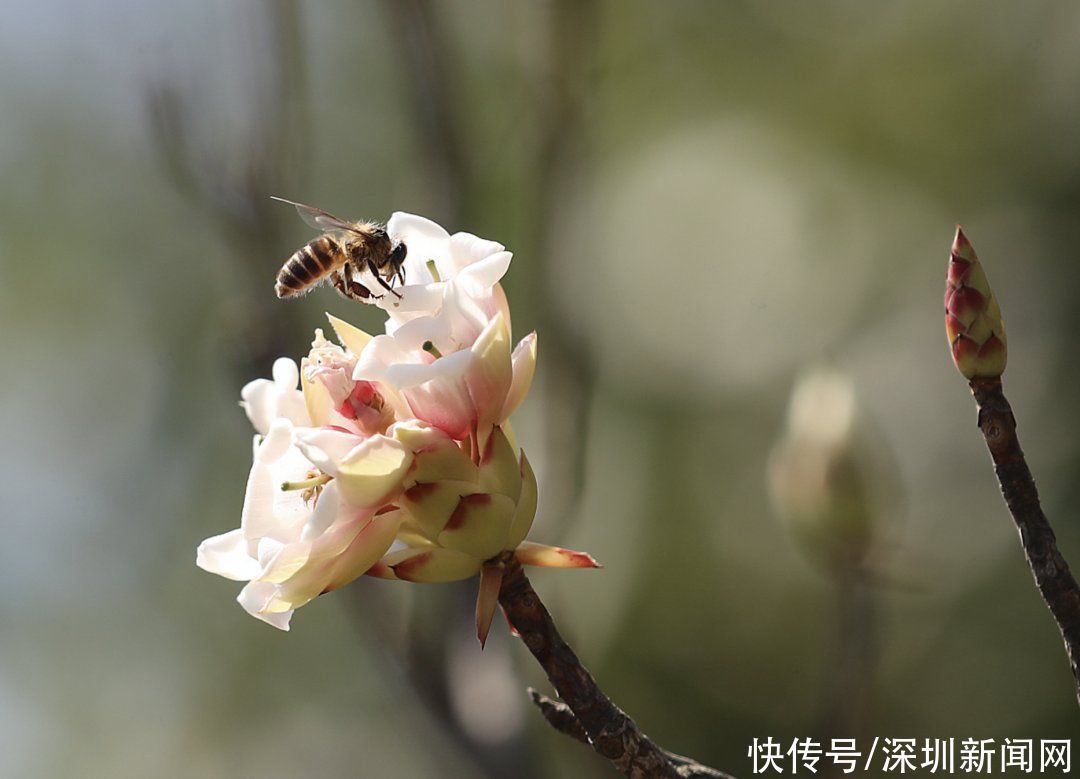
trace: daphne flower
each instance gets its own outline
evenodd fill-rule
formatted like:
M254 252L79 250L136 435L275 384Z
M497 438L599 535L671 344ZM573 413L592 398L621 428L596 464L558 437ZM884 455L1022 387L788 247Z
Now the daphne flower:
M511 352L509 323L499 311L488 321L474 319L463 313L457 300L448 297L438 315L417 317L396 329L393 334L375 337L361 354L354 373L354 379L382 382L401 394L413 416L438 428L459 441L473 435L482 448L491 429L508 419L527 394L535 371L537 345L535 333L528 334Z
M201 568L234 580L249 581L237 599L250 614L282 629L287 629L293 611L322 593L335 589L363 574L390 547L401 520L401 511L383 511L357 506L343 498L338 485L312 473L312 463L302 455L294 440L295 430L287 420L276 420L257 450L249 478L240 528L204 541L198 549L197 562ZM391 492L394 478L400 474L384 473L384 492ZM294 483L287 479L307 476Z
M372 435L385 432L395 418L395 402L400 405L395 393L368 381L355 381L352 376L356 363L356 356L324 338L322 330L316 330L316 337L308 356L301 363L301 377L304 399L309 416L315 426L330 426L363 435ZM346 324L338 320L336 326L345 328Z
M512 257L501 245L466 233L451 234L422 217L397 213L387 226L391 236L409 246L400 298L386 294L375 302L389 313L385 334L373 337L341 320L330 317L339 345L317 332L310 352L300 365L283 358L274 364L274 380L256 380L243 389L243 405L259 434L239 528L202 542L196 562L206 570L247 583L237 600L254 616L285 630L295 608L364 574L418 582L444 582L481 575L476 615L480 642L485 640L497 600L503 562L513 555L523 564L553 567L597 567L587 554L525 541L537 507L537 483L527 459L514 440L508 421L531 387L537 356L535 332L511 348L510 312L500 282Z
M252 382L245 406L258 430L269 414L277 413L257 441L239 529L205 540L198 549L197 564L206 570L239 581L249 581L237 599L249 613L279 628L287 629L293 611L322 593L336 589L366 572L390 547L404 514L391 503L400 493L413 456L399 441L381 433L387 407L376 388L368 384L360 391L349 378L343 386L334 371L350 369L355 359L319 336L305 363L305 393L294 388L300 375L291 359L275 362L275 381ZM301 422L320 415L322 401L330 402L337 394L343 395L336 409L328 404L325 410L351 427L317 428L293 424Z
M596 561L587 554L525 542L536 512L538 493L536 479L527 459L501 427L495 427L482 451L470 451L471 441L460 444L440 429L417 422L396 424L394 435L416 453L406 480L404 491L398 503L407 512L398 537L403 547L387 555L371 575L417 582L444 582L469 578L481 572L482 582L477 607L477 633L483 644L497 600L501 566L491 564L503 552L513 552L523 564L557 567L598 567ZM497 584L483 586L493 576Z
M389 314L387 333L415 317L439 313L445 299L450 296L468 299L472 305L484 311L489 319L498 309L506 312L505 297L497 284L509 267L512 256L501 244L463 232L451 235L439 225L423 217L396 211L388 221L387 230L393 241L405 243L407 250L404 267L407 284L398 288L399 298L393 295L384 295L375 302Z

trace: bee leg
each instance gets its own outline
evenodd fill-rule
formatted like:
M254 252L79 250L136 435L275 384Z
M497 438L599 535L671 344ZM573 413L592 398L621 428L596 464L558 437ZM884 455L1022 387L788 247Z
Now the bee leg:
M367 298L372 297L370 291L362 285L346 277L342 269L332 273L330 277L333 285L343 297L357 302L368 303Z
M403 298L401 294L392 288L392 287L383 276L374 270L373 273L381 286L399 299Z

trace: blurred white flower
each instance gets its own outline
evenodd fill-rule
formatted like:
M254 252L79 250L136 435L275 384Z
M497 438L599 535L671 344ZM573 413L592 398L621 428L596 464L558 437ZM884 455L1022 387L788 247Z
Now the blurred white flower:
M865 426L860 424L855 389L849 377L834 370L818 368L799 378L792 392L785 433L771 453L768 470L770 496L775 509L810 555L834 572L848 571L863 566L879 538L882 519L878 493L890 484L890 475L882 465L884 453L867 440Z

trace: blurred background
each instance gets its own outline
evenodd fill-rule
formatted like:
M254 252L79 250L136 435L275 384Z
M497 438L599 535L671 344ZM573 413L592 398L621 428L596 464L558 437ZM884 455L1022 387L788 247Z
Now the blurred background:
M0 775L15 777L604 777L614 773L596 754L548 728L523 695L527 683L548 689L534 662L498 621L483 655L471 633L472 582L440 587L363 580L298 612L288 635L248 617L233 600L240 586L195 569L196 543L238 525L252 434L237 401L242 383L268 374L274 356L303 354L325 310L374 330L381 318L325 289L288 304L274 299L271 280L285 258L312 234L273 193L357 218L408 210L506 244L516 255L506 282L517 336L540 331L538 384L514 423L542 484L535 540L588 550L606 564L600 572L536 572L532 581L603 688L664 746L741 776L751 773L746 751L753 737L1059 738L1076 734L1077 706L1059 636L1031 581L978 430L969 391L949 360L941 319L945 267L955 222L962 222L984 262L1007 319L1011 351L1005 386L1064 554L1080 566L1080 427L1067 408L1080 399L1078 242L1080 238L1080 7L1073 3L870 3L433 2L152 4L109 0L93 4L39 2L9 8L0 31L0 349L4 360L0 578Z

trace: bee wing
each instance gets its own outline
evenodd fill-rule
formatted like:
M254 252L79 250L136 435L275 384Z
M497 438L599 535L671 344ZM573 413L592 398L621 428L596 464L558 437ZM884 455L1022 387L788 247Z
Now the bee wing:
M358 232L353 224L320 209L275 196L271 196L272 199L294 206L305 223L317 230L324 231L335 231Z

